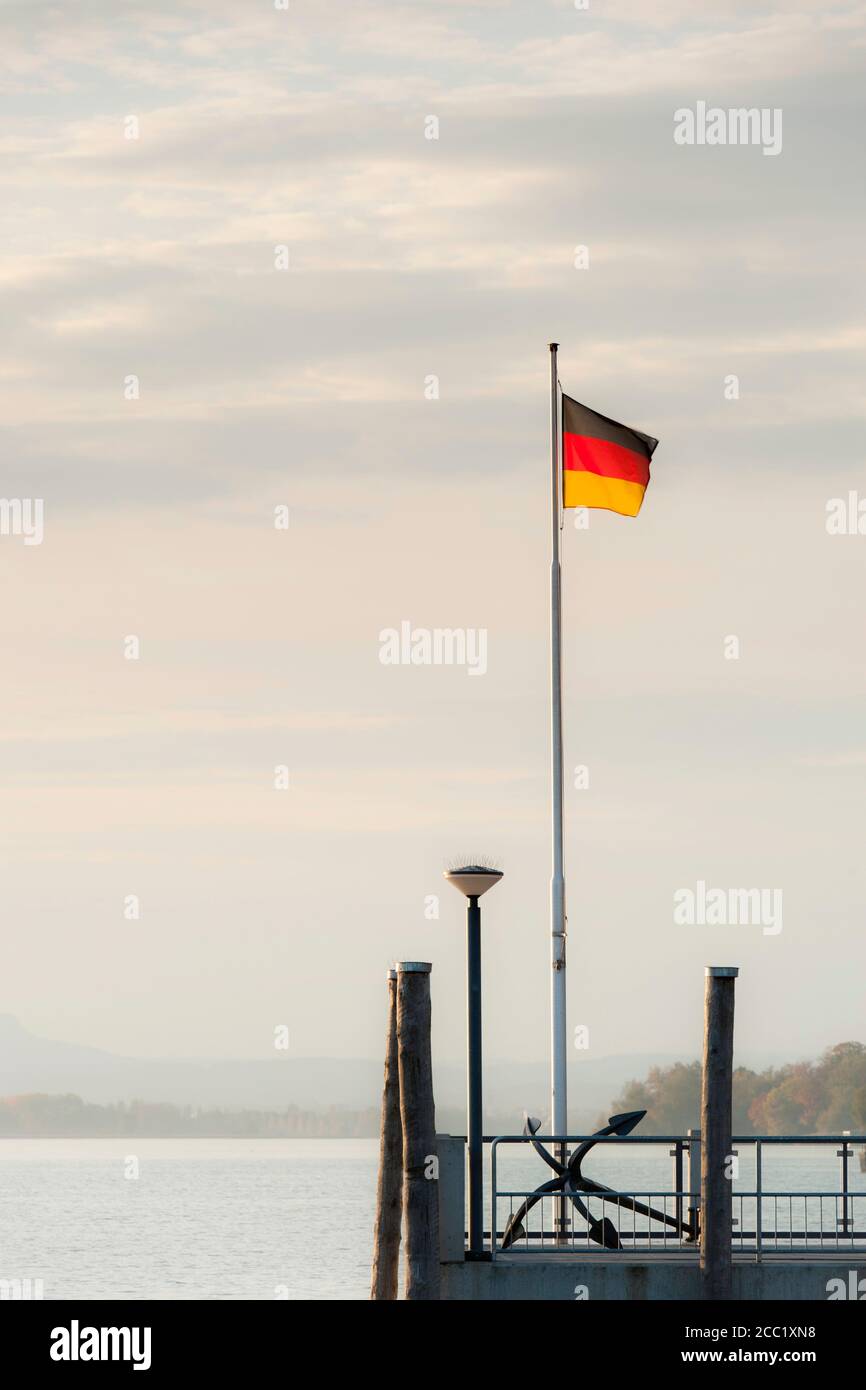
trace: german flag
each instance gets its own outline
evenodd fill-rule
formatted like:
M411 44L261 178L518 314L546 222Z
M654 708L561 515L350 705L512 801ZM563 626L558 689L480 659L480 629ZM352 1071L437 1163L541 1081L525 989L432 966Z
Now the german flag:
M637 516L650 476L650 460L658 443L656 439L618 423L592 410L563 394L562 401L562 438L563 504L565 508L585 507L609 510L626 516Z

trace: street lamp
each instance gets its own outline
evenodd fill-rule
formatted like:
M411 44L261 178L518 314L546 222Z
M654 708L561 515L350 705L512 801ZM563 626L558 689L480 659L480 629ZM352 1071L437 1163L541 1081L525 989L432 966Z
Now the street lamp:
M467 865L446 871L444 877L468 899L467 926L467 1133L469 1164L469 1236L468 1259L483 1257L482 1026L481 997L481 943L479 898L503 878L502 872L487 866Z

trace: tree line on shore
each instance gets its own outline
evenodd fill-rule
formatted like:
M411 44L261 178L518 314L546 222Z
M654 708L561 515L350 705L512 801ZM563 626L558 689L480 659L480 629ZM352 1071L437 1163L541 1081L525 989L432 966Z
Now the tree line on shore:
M199 1138L369 1137L378 1133L379 1116L376 1108L353 1111L335 1107L313 1111L290 1106L283 1110L202 1108L138 1101L99 1104L87 1102L77 1095L24 1094L0 1099L0 1137L106 1137Z
M856 1042L844 1042L827 1049L817 1061L795 1063L758 1072L740 1066L733 1073L733 1134L804 1135L823 1133L866 1132L866 1045ZM640 1133L676 1135L700 1126L701 1064L696 1062L651 1069L645 1081L632 1080L611 1105L611 1113L640 1109L649 1112L640 1127Z
M310 1110L291 1105L281 1110L226 1108L206 1108L139 1101L98 1104L85 1101L77 1095L32 1093L0 1098L0 1138L108 1138L113 1137L188 1138L357 1138L378 1137L380 1121L379 1107L352 1109L335 1106ZM442 1109L440 1131L461 1133L464 1118L457 1110Z

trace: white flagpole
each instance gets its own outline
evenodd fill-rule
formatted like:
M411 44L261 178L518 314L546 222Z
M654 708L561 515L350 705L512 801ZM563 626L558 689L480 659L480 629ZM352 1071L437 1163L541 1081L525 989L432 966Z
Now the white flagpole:
M562 489L560 459L557 358L558 343L550 343L551 531L551 740L552 806L552 873L550 894L551 926L551 1110L552 1133L559 1136L567 1134L567 1067L565 890L563 864L563 781L560 530Z

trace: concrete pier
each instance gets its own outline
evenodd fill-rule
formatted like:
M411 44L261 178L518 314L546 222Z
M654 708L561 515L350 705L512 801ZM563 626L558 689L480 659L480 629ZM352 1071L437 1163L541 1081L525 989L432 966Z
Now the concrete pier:
M465 1261L465 1146L463 1138L437 1135L441 1299L455 1301L582 1301L697 1301L702 1297L699 1251L660 1252L642 1256L625 1252L613 1253L506 1253L486 1262ZM763 1254L759 1262L754 1251L733 1255L731 1296L735 1300L829 1301L834 1298L866 1300L866 1254L861 1250L853 1253Z
M529 1300L608 1301L700 1300L701 1276L697 1253L688 1257L661 1254L644 1257L599 1255L588 1258L563 1254L550 1256L504 1255L489 1263L443 1262L441 1273L442 1300L467 1301ZM835 1290L856 1288L861 1280L866 1290L866 1261L861 1253L849 1259L836 1253L831 1256L766 1256L757 1264L753 1256L733 1256L732 1295L734 1300L828 1301Z

